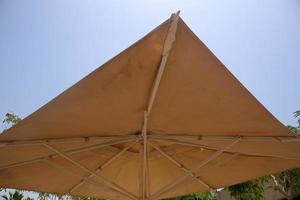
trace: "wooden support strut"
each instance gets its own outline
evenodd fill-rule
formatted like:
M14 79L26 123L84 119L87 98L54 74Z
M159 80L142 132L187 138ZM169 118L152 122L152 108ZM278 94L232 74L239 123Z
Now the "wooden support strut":
M104 142L99 144L95 144L83 147L76 148L68 150L63 153L66 153L68 155L72 155L78 153L91 150L105 147L117 144L122 143L133 141L133 139L119 139L121 140L116 140ZM50 157L54 158L60 156L60 155L56 153L52 153L50 154L45 155L41 156L38 156L30 159L12 163L0 166L0 170L8 169L9 168L16 167L20 166L37 162L42 161L44 161L44 159ZM46 143L40 143L43 144L48 144Z
M238 136L230 135L232 136L216 135L182 135L160 134L149 134L149 138L159 138L178 139L182 139L205 140L209 140L224 141L233 140L239 137L242 141L265 142L269 141L286 142L300 142L300 136ZM55 144L70 143L76 143L93 141L94 142L117 139L125 139L134 138L137 136L134 134L127 135L104 136L79 137L52 139L54 138L42 139L32 140L16 141L12 140L8 141L0 141L0 147L13 146L39 145L40 145L46 142Z
M300 142L300 136L243 136L239 135L239 136L232 135L228 136L220 135L183 135L161 134L148 134L149 138L159 138L178 139L182 139L205 140L209 140L224 141L233 140L237 138L241 138L241 141L265 142L269 141L286 142ZM27 140L19 141L14 140L4 141L0 141L0 147L13 146L39 145L40 145L46 142L56 144L68 143L72 143L89 142L89 141L96 142L108 140L120 139L124 139L135 138L137 134L129 134L127 135L103 136L76 137L66 138L59 138L55 139L51 138L45 139ZM149 106L148 113L151 111L152 106Z
M173 163L179 168L190 175L191 177L202 185L203 185L208 189L212 189L212 187L210 186L198 177L194 176L196 175L188 169L181 163L178 161L173 157L163 150L157 146L152 143L149 142L149 144L164 156Z
M52 166L61 171L63 171L73 176L84 180L84 182L85 182L100 189L104 189L102 188L104 187L113 192L118 192L111 188L104 185L93 180L90 180L83 176L68 169L62 165L57 163L50 159L44 159L44 163L45 162ZM66 193L67 194L69 194L67 190Z
M192 169L191 168L190 172L195 173L201 168L212 160L219 156L220 155L226 150L230 148L235 144L241 140L239 138L234 141L233 141L229 144L223 148L217 151L210 156L206 159L201 161L199 164ZM154 200L161 196L161 195L165 193L179 184L185 180L189 175L188 173L185 174L179 177L178 178L167 185L166 185L156 192L149 198L152 200Z
M187 140L188 139L193 140L197 140L202 141L200 140L207 141L211 140L214 141L232 141L236 139L237 138L241 138L241 141L254 142L269 142L267 141L276 142L300 142L300 137L298 136L240 136L242 135L237 136L231 135L232 136L216 135L176 135L168 134L164 133L166 134L149 134L149 138L166 139L177 139L181 140L183 139Z
M173 44L176 38L177 25L180 11L179 10L176 14L172 14L171 19L171 24L167 34L163 49L162 56L162 57L154 83L151 91L149 100L147 110L148 115L150 115L153 105L158 89L160 83L166 64L167 60Z
M135 134L129 134L127 135L123 135L103 136L97 136L81 137L61 138L54 139L52 138L44 139L26 140L18 141L14 140L4 141L0 141L0 148L3 147L10 146L14 146L41 145L44 143L60 144L67 143L73 143L92 142L101 142L110 140L127 139L133 139L137 137L137 135Z
M176 14L172 14L171 19L171 23L165 40L163 49L162 53L162 57L155 80L154 81L150 94L147 108L145 112L144 113L144 119L142 128L141 135L143 139L142 141L143 145L142 144L143 149L141 149L141 158L140 189L140 194L142 199L144 200L149 198L149 192L150 194L149 188L150 188L148 171L147 148L147 129L148 117L150 116L155 98L157 93L160 82L164 71L169 54L176 37L177 24L178 22L180 10Z
M175 139L166 139L168 138L162 139L154 139L149 137L148 140L151 141L156 141L169 143L187 146L200 148L204 149L216 151L220 149L216 147L213 147L197 143L189 141L184 141L182 138L181 140ZM234 150L226 150L225 153L238 153L243 156L259 157L263 157L276 158L288 160L300 160L300 157L289 157L271 154L259 153L255 153L245 152ZM241 139L240 139L241 141L243 140Z
M107 187L109 187L115 190L133 200L138 200L138 198L133 194L128 191L115 183L103 177L91 170L84 166L80 163L79 162L74 160L69 156L63 152L57 149L51 145L49 144L44 144L46 147L60 155L84 171L90 174L95 176L103 181Z
M127 147L126 147L112 157L108 160L105 162L95 170L95 173L97 173L101 171L109 165L116 159L120 157L122 155L129 149L134 145L137 143L135 142L130 143ZM69 189L68 193L70 194L78 188L84 183L86 179L89 179L93 177L95 175L91 174L83 178L80 182L76 184L70 189Z

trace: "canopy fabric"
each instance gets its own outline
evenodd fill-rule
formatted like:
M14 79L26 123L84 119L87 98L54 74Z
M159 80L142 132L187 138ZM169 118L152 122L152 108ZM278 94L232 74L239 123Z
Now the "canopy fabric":
M177 13L133 45L112 59L22 121L0 135L0 187L14 188L54 193L96 197L115 200L158 199L204 191L238 183L261 176L300 166L300 140L267 111L226 68L186 25Z

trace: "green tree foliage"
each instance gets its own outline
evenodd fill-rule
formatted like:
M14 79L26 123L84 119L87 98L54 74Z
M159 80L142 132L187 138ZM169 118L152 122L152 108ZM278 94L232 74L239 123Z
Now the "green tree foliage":
M38 195L38 200L47 200L51 198L51 195L48 193L40 192Z
M3 121L3 123L6 128L10 126L12 126L16 124L21 121L21 118L20 118L16 115L13 113L6 113L5 118Z
M66 195L62 195L50 193L39 193L38 198L38 200L102 200L98 198L87 197L73 196Z
M295 132L295 133L300 134L300 110L299 110L295 112L294 113L294 117L299 119L297 119L298 126L295 128L297 128Z
M290 130L298 135L300 134L300 110L294 112L294 116L297 120L298 125L296 127L294 126L289 125L287 126Z
M263 199L264 185L270 178L268 177L262 177L262 178L251 180L244 183L233 185L228 187L227 190L231 193L229 194L237 200L249 200L253 199L257 200L261 200Z
M168 200L216 200L216 191L211 191L207 192L202 192L194 193L190 195L181 196L173 198L169 198Z
M20 191L16 190L13 192L8 192L8 194L2 196L3 199L6 200L25 200L23 195Z
M216 191L212 190L208 192L202 192L194 193L195 198L196 196L195 200L216 200Z
M297 118L299 117L299 119L297 121L298 124L300 125L300 110L294 112L294 117Z

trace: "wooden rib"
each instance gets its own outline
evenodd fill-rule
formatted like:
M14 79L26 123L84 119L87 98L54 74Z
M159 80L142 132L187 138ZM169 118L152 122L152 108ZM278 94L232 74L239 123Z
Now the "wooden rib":
M168 57L174 41L175 41L176 37L177 25L180 11L179 10L176 14L172 14L171 19L172 21L169 29L167 34L163 49L161 62L159 68L158 67L158 72L155 79L150 95L150 96L147 109L147 113L150 115L153 105L157 92L163 73L165 68Z
M135 142L130 143L127 147L126 147L112 157L108 160L105 162L95 170L95 173L97 173L101 171L109 165L116 159L118 158L123 154L135 144L137 143ZM90 174L78 183L74 185L70 190L69 188L69 193L71 193L81 186L84 182L85 179L89 179L93 177L95 175L91 174Z
M62 165L57 163L50 159L44 159L45 162L61 171L63 171L72 175L73 176L85 180L83 181L98 188L103 189L103 187L113 192L117 192L123 196L125 195L116 190L112 188L97 182L93 180L90 180L85 177L74 172L69 169L68 169Z
M182 139L201 140L230 141L234 140L237 138L241 138L241 141L258 142L265 142L269 141L278 142L300 142L300 137L298 136L234 136L214 135L180 135L162 134L149 134L149 138L166 139L177 139L181 140Z
M218 148L200 144L182 140L170 139L151 139L149 138L150 141L156 141L169 143L182 145L206 149L208 150L212 150L216 151L220 149ZM263 157L276 158L290 160L300 160L300 158L298 157L287 157L269 154L259 153L250 153L234 150L226 150L225 153L239 153L239 154L244 156L259 157Z
M55 139L51 138L47 139L29 140L16 141L18 140L0 141L0 147L13 146L17 146L36 145L41 145L44 143L60 144L65 143L69 143L88 142L95 142L107 140L124 139L133 139L137 137L137 135L135 134L131 134L129 135L125 135L105 136L100 136L80 137L63 138Z
M84 147L76 148L65 151L66 154L71 155L82 152L91 150L105 147L113 145L130 141L134 140L132 139L124 139L122 140L117 140L109 141L104 143L96 144ZM28 160L17 162L12 163L5 165L0 166L0 170L11 168L33 163L41 161L43 161L45 158L52 157L54 158L59 156L58 154L54 153L45 155L41 156L38 156L34 158L32 158ZM45 144L47 143L42 143Z
M194 176L196 175L188 169L181 163L178 161L173 157L169 154L157 146L152 143L149 142L149 144L153 147L159 152L173 163L179 168L185 172L186 173L190 175L188 176L192 176L191 177L202 185L203 185L208 189L212 189L212 187L210 186L198 177Z
M89 169L77 161L74 160L69 156L62 151L59 150L52 146L53 145L48 144L44 144L46 147L60 155L70 162L84 171L95 176L103 181L107 186L119 191L121 193L122 193L131 199L136 200L138 200L138 198L133 194L128 191L122 187L111 181L97 174L93 171Z
M225 151L232 147L235 144L241 140L239 138L227 145L223 148L215 152L210 156L206 159L202 161L196 166L193 169L189 170L193 173L196 173L199 169L220 155ZM158 191L153 194L150 198L152 200L156 199L166 192L173 188L179 184L186 179L189 175L190 174L184 174L176 179L176 180L163 187Z

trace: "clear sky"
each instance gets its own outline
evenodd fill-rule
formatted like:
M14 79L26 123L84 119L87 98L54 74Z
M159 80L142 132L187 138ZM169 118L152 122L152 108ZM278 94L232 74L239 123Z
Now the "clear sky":
M265 107L283 123L295 125L296 121L292 116L292 112L300 109L300 94L299 89L300 79L300 0L234 0L207 1L194 0L154 0L144 1L140 0L100 1L53 0L49 1L31 0L0 0L0 115L2 120L6 112L13 112L24 118L92 71L139 39L169 17L171 13L180 9L182 18L196 34Z

